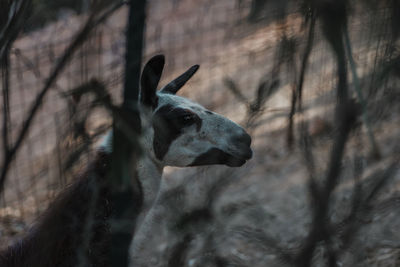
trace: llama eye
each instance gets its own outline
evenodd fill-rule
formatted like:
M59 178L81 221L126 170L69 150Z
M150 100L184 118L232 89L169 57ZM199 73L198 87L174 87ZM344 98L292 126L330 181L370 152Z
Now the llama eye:
M187 125L193 123L194 119L195 121L196 116L193 114L187 114L183 115L181 119L182 119L182 123L185 125Z
M192 115L184 115L183 117L183 121L190 121L195 117Z

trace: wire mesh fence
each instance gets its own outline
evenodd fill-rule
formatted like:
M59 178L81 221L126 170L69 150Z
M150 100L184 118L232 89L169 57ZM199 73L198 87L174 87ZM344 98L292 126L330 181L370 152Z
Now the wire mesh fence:
M87 112L90 100L76 105L72 96L67 92L94 77L104 82L117 101L120 97L122 88L125 40L124 33L127 13L125 9L116 14L92 33L88 39L75 55L47 97L30 133L15 161L11 177L2 201L3 207L15 207L11 209L5 209L5 214L10 212L20 217L25 214L23 202L30 195L37 200L35 205L27 207L34 210L43 211L46 205L37 205L66 185L63 167L65 143L75 138L67 135L78 134L74 120L86 120ZM152 55L158 52L168 54L166 79L186 66L200 62L206 63L200 78L195 79L194 84L202 79L200 91L215 79L216 74L209 70L207 65L214 61L218 52L228 39L226 30L240 22L240 18L235 18L238 8L236 2L229 2L209 5L205 2L182 4L179 14L174 12L174 2L151 1L149 9L146 44L146 55ZM43 85L45 79L49 74L54 63L69 44L85 18L72 16L51 24L42 29L30 33L17 40L11 52L10 103L11 136L15 136L36 96ZM96 125L88 131L94 132L95 128L111 122L103 112L92 119ZM22 184L16 185L10 184L20 180ZM46 195L40 196L33 192L40 192ZM83 117L78 119L74 115ZM19 191L24 194L15 194Z
M22 217L27 214L36 214L46 208L48 201L60 188L65 186L63 163L67 139L70 134L70 142L74 141L73 134L79 135L76 123L83 120L87 114L88 103L80 103L80 107L74 106L73 99L66 92L93 77L101 77L105 80L112 82L110 89L116 92L120 88L123 58L123 28L116 26L105 35L99 30L91 35L72 60L54 87L46 98L29 134L14 162L3 199L4 213ZM10 88L10 120L12 124L10 128L10 136L14 138L20 129L23 122L50 72L52 67L75 35L81 24L82 18L76 17L55 23L21 38L15 44L11 53L10 63L11 67ZM110 52L105 55L105 49ZM22 191L24 194L15 194Z
M360 211L360 220L355 219L361 237L356 238L350 252L342 252L349 230L343 218L352 213L353 185L365 178L364 193L372 197L375 193L368 180L384 179L378 169L397 169L388 163L397 159L400 149L396 140L399 105L395 103L399 98L397 77L398 43L391 1L362 3L350 2L352 7L347 23L358 77L366 99L369 117L383 160L377 164L370 156L368 131L363 121L349 140L348 148L339 164L342 174L340 189L326 194L333 195L332 207L327 207L333 229L315 229L330 232L332 239L313 240L312 229L319 205L313 203L312 178L316 179L322 187L336 133L340 127L335 119L338 81L336 55L328 33L329 23L319 18L312 29L313 13L296 1L224 0L148 0L144 60L158 53L166 54L166 66L161 85L175 77L189 66L200 63L201 69L179 93L246 126L253 138L254 159L238 170L233 171L223 167L188 169L167 168L161 185L162 190L153 207L149 225L135 238L133 258L138 266L217 266L263 266L267 263L300 266L308 244L312 247L314 261L328 264L332 258L343 264L398 264L398 243L400 239L394 231L400 222L398 212L388 213L374 207L368 217ZM90 161L104 134L111 126L111 118L104 108L94 102L94 97L71 90L95 78L104 84L116 103L120 103L124 78L125 40L127 9L122 8L94 30L72 58L45 99L30 131L14 160L0 202L0 235L4 237L1 247L23 234L48 206L58 193L74 180L74 176ZM87 17L83 15L65 17L38 30L24 35L13 44L10 57L10 139L15 138L31 106L58 58L65 50ZM383 190L388 197L380 197L377 206L397 207L399 183L398 171L393 171L391 187ZM355 97L356 77L350 72L351 64L346 62L349 94ZM297 107L292 103L304 69L304 88ZM353 170L359 157L368 176ZM290 137L289 119L292 108L296 111L292 115L294 136ZM308 138L302 136L304 124L308 125ZM386 253L390 256L382 260L378 256ZM377 221L368 225L363 220ZM294 146L287 143L292 137ZM386 228L378 227L383 222Z

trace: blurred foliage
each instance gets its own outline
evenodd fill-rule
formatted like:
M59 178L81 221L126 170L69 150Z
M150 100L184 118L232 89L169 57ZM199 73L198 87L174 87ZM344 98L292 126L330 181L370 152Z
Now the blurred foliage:
M97 1L89 0L33 0L32 7L24 30L28 32L42 27L46 25L47 23L55 21L60 18L66 15L73 14L79 14L84 13L90 9L90 7ZM116 0L110 0L107 2L116 2Z
M11 4L11 0L3 0L1 1L0 2L0 29L4 29L3 28L6 23L9 16L8 14L10 5Z
M287 11L290 0L252 0L250 12L248 16L248 21L251 23L256 23L265 20L270 21L279 20L283 19Z
M45 26L49 22L54 21L61 16L61 12L66 11L64 10L69 10L78 14L81 13L84 6L84 2L88 2L85 0L56 0L58 1L50 0L33 0L32 8L29 15L28 22L25 27L24 31L30 31Z

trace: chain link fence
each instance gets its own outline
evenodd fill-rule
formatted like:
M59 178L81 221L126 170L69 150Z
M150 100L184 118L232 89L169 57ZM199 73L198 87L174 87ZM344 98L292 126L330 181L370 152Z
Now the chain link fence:
M302 140L298 126L303 122L308 122L315 158L315 172L321 175L326 170L334 132L336 126L333 118L337 84L335 56L325 36L323 22L317 22L304 80L302 106L293 117L295 148L291 150L286 142L289 116L293 102L293 95L299 82L309 39L309 11L295 1L221 0L150 0L148 4L144 61L158 53L166 54L166 65L161 86L191 65L200 64L202 68L182 90L181 94L248 127L253 137L254 159L240 170L230 171L223 167L211 167L185 170L166 168L163 188L166 193L158 200L155 218L165 216L165 222L156 221L150 230L155 235L139 244L135 255L139 266L162 266L167 261L173 267L179 257L192 259L190 266L208 266L207 249L219 252L218 257L212 257L215 265L219 258L222 266L261 266L260 262L294 263L288 255L301 249L293 245L306 235L312 215L308 205L307 168L302 150L297 147ZM73 181L74 177L92 157L93 152L112 123L106 110L99 105L93 104L93 97L70 91L94 78L104 83L116 104L121 101L124 73L126 8L122 8L96 29L74 55L45 99L30 131L14 160L0 202L0 246L4 246L24 233L32 222L43 212L58 193ZM393 126L398 119L399 107L394 100L399 99L396 68L390 70L392 76L387 76L385 63L392 63L398 56L398 43L396 33L390 32L392 6L383 4L371 7L354 2L348 22L354 59L370 112L370 119L385 163L375 164L369 156L363 156L363 163L371 174L398 155L400 149L397 143L398 127ZM55 22L22 36L15 42L10 54L10 137L12 141L54 65L81 26L86 16L68 15ZM348 206L351 195L353 156L367 155L369 147L365 128L359 127L350 144L351 150L345 154L343 165L345 184L337 195L339 208L334 209L332 217L342 217L341 205ZM196 225L190 235L182 234L174 237L173 225L181 215L200 203L207 202L206 197L215 198L212 209L217 222L209 226ZM397 197L399 186L398 171L390 191L390 196ZM371 230L375 239L386 240L386 234L376 227ZM182 244L193 249L182 256L174 254ZM327 255L326 247L322 246L316 252L316 258ZM169 199L168 194L181 189L186 193ZM397 214L387 229L393 230L399 222ZM209 193L211 189L225 192L215 197ZM354 87L354 78L349 70L349 87ZM275 89L270 95L261 95L265 88ZM398 245L394 249L391 259L399 256ZM368 245L363 253L378 242L368 240ZM200 231L206 234L202 237L196 236Z

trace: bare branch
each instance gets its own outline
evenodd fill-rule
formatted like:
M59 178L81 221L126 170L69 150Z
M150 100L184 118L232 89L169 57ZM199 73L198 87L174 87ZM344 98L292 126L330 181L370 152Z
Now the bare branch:
M309 23L309 28L306 47L302 58L299 81L297 87L292 89L291 108L289 114L288 120L287 137L287 144L289 148L292 146L294 137L293 134L293 124L294 116L296 112L296 105L299 110L303 109L302 108L302 95L304 82L309 60L310 55L313 47L314 39L314 35L316 19L315 15L313 11L311 11L308 18L310 17L311 21Z
M9 80L10 76L9 69L9 53L7 53L1 61L2 78L3 106L3 142L4 154L4 158L7 158L10 150L9 135L10 114L9 99Z
M225 77L225 78L223 81L225 85L239 101L244 104L249 105L249 102L247 98L245 97L237 86L235 82L229 77Z
M89 16L84 26L71 43L57 62L51 73L46 81L44 86L37 96L30 109L28 116L24 122L21 130L18 135L14 144L10 149L8 156L4 160L2 167L0 178L0 194L4 188L4 184L10 165L30 128L33 120L42 104L44 98L56 80L79 46L83 44L87 37L94 28L105 20L114 12L124 4L124 2L120 2L113 5L103 12L97 10Z

